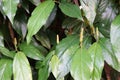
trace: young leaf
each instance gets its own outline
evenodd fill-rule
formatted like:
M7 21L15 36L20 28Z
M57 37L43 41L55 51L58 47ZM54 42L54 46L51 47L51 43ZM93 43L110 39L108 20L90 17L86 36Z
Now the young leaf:
M13 72L14 80L32 80L32 74L29 62L28 63L27 57L23 54L25 53L19 52L17 53L16 54L14 58L13 65Z
M108 39L104 38L103 38L99 40L99 43L102 49L102 53L104 57L104 59L107 63L108 64L115 69L115 70L120 71L120 63L118 58L116 57L112 48L112 45Z
M44 58L44 56L42 54L37 48L30 44L29 45L26 43L21 43L20 46L19 46L21 51L24 52L25 55L33 59L38 60L43 60Z
M8 59L1 59L0 62L0 80L11 80L12 74L12 60Z
M14 53L9 51L7 48L3 47L0 46L0 52L4 55L11 58L14 58L15 54Z
M91 80L100 80L101 78L102 71L104 66L104 59L102 54L102 50L99 44L97 42L95 43L88 49L88 53L89 53L92 59L92 64L91 68L93 69L91 75ZM90 79L89 78L89 80L90 80Z
M90 56L85 48L79 48L74 55L72 59L71 64L70 70L72 77L76 80L90 80L91 73L92 69L92 60Z
M120 44L119 46L120 40L120 15L118 15L115 19L115 21L114 19L111 25L110 34L110 40L112 44L113 49L115 56L119 62L120 64L119 58L120 60ZM118 70L119 70L119 69L118 68Z
M29 20L27 25L28 29L27 39L27 43L30 43L31 39L32 36L35 35L46 22L49 16L52 11L52 9L53 9L55 4L54 1L50 0L46 1L45 1L37 6L34 11L33 11L31 16Z
M98 0L80 0L81 5L83 10L85 14L85 16L88 20L90 25L92 26L96 15L97 1Z
M17 6L19 2L19 0L2 0L3 6L2 8L4 12L7 16L13 25L13 23L14 17L16 13L17 9Z
M76 4L66 3L60 3L59 6L62 12L68 16L75 18L79 18L77 19L82 20L81 10L80 10L79 6L75 5Z

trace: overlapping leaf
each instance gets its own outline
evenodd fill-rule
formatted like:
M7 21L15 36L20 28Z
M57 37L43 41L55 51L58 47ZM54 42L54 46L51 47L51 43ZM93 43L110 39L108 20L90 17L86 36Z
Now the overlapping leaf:
M0 80L11 80L12 74L12 60L8 59L1 59L0 62Z
M14 58L13 65L13 72L14 80L32 80L32 74L29 62L28 63L27 57L23 54L25 53L19 52L17 53L16 54Z
M28 27L27 41L27 43L30 43L31 39L32 36L35 35L46 22L52 10L53 9L55 4L54 1L50 0L46 1L38 5L32 13L32 14L29 20L27 25Z
M19 0L2 0L3 5L2 8L4 12L7 16L13 25L13 23L14 17L16 13L17 9L17 6L19 2Z
M44 56L42 54L37 48L30 44L29 45L26 43L21 43L20 47L19 45L21 51L25 53L25 55L33 59L38 60L43 60L44 58Z

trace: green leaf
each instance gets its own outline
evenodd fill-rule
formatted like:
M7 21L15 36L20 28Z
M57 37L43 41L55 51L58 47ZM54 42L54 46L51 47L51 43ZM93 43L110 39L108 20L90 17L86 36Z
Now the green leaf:
M109 38L110 36L110 27L112 22L116 16L117 15L116 11L117 13L118 8L116 8L117 4L116 6L116 2L114 2L111 0L99 0L99 2L98 7L96 12L97 12L96 18L94 24L95 22L95 26L98 26L99 30L104 36Z
M71 60L74 54L79 47L78 43L77 45L74 45L67 49L61 57L59 58L59 62L54 65L53 65L54 63L54 61L51 61L51 65L50 66L54 66L55 67L56 65L56 69L58 70L56 70L58 72L52 72L55 74L56 78L57 80L58 78L58 80L63 78L68 74L70 70L70 66ZM51 71L55 71L55 70L53 70ZM52 64L52 62L53 62L53 63ZM54 69L55 68L53 68L53 69ZM57 73L59 74L56 74Z
M92 59L92 64L91 69L92 67L91 79L94 80L100 80L101 78L102 71L104 66L104 59L102 54L102 50L99 44L97 42L95 43L88 49L88 53L89 53ZM90 79L89 78L89 80L90 80Z
M59 6L62 12L68 16L70 17L77 18L80 20L82 20L81 10L80 10L79 6L76 5L71 3L60 3Z
M0 59L0 80L11 80L12 74L12 60L8 59Z
M96 15L97 1L98 0L80 0L81 5L84 12L85 16L88 20L90 25L92 26Z
M40 1L41 0L29 0L30 2L37 6L39 5Z
M14 58L15 54L14 53L9 51L7 48L0 46L0 52L4 55L11 58Z
M13 23L14 17L16 13L17 9L17 6L19 2L19 0L2 0L3 6L2 8L4 12L7 16L13 25Z
M68 48L72 46L72 45L79 44L79 36L77 35L71 35L69 36L68 36L61 41L60 42L56 47L55 52L56 50L56 55L60 58Z
M24 52L25 55L33 59L38 60L43 60L44 58L44 56L42 54L37 48L30 44L29 45L26 43L21 43L20 46L19 46L21 51Z
M102 53L104 57L104 59L107 63L108 64L115 69L115 70L120 71L120 64L119 59L116 58L118 57L116 57L114 52L112 48L112 45L108 39L104 38L103 38L99 40L99 43L102 49Z
M120 15L118 15L113 21L111 25L110 34L110 40L112 44L113 49L115 56L120 64L119 58L120 60L120 44L119 46L120 40ZM118 68L118 70L119 70L119 69Z
M41 44L45 47L49 49L51 48L50 41L48 37L44 32L40 31L39 33L35 35L36 39L41 42Z
M43 62L39 65L38 64L39 68L38 80L47 80L47 78L48 78L51 71L50 70L49 63L52 57L55 53L55 51L51 51L46 57Z
M75 80L90 80L91 72L93 67L92 66L92 60L90 56L90 54L88 54L87 50L84 48L79 48L74 55L72 59L70 70L71 74L74 79Z
M13 65L13 72L14 80L32 80L32 74L31 70L30 65L27 58L24 54L25 53L19 52L17 53L16 54L14 58Z
M58 65L60 60L59 59L56 55L54 55L51 60L50 63L51 69L53 74L55 78L57 78L59 74Z
M52 9L53 9L55 4L54 1L50 0L46 1L44 1L44 2L38 5L32 13L31 17L30 17L27 25L28 29L27 39L27 43L30 43L31 39L32 36L35 35L46 22L49 16L52 11Z

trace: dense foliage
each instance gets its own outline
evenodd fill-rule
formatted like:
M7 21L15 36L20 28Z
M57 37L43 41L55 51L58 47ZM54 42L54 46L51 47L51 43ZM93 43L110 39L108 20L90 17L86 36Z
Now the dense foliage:
M116 80L120 77L111 77L119 72L120 72L120 14L120 0L0 0L0 80L98 80L103 79L106 74L106 78L110 78L107 80ZM112 75L108 74L110 71L108 68L112 69L114 73Z

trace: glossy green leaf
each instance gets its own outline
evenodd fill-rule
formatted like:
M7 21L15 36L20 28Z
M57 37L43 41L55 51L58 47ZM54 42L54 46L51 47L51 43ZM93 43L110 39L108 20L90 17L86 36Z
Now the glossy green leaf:
M88 49L88 53L89 53L92 59L92 67L91 65L92 71L91 76L91 80L100 80L101 79L101 75L103 70L104 64L104 59L102 54L102 50L99 44L97 42L95 43Z
M99 43L102 49L102 54L103 52L104 59L107 63L108 64L115 69L115 70L120 71L120 64L119 59L116 58L118 57L116 57L112 47L112 45L108 39L104 38L103 38L99 40Z
M117 3L112 1L112 0L99 0L98 8L96 12L97 12L96 18L94 24L95 22L95 26L98 26L100 32L106 37L110 37L110 28L111 24L115 17L116 17L117 13L116 13L118 9L115 7L118 6L114 3Z
M71 74L74 79L75 80L90 80L91 76L91 73L93 69L92 64L92 60L90 54L88 54L87 50L84 48L79 48L76 52L72 59L70 70Z
M14 58L13 65L13 72L14 80L32 80L32 74L31 70L30 65L27 58L24 54L25 53L19 52L17 53L16 54Z
M115 56L120 64L120 59L119 61L120 57L120 44L119 46L120 40L120 15L118 15L115 19L115 21L114 19L111 25L110 34L110 40L112 44L112 46ZM119 68L118 70L120 70Z
M55 52L56 50L56 55L59 57L61 57L68 48L75 44L79 44L79 36L77 35L71 35L69 36L68 36L61 41L60 42L56 47Z
M35 35L35 38L45 47L49 49L51 48L50 41L47 35L45 35L47 34L41 31L39 33Z
M38 60L43 60L44 58L44 56L42 54L37 48L30 44L29 45L26 43L21 43L20 46L19 46L21 51L24 52L25 55L33 59Z
M55 65L53 65L54 64L54 61L51 60L51 65L49 65L53 67L53 66L56 67L55 69L57 69L57 70L52 70L52 71L57 71L57 72L53 72L57 80L64 78L69 73L70 70L70 63L71 63L71 60L75 52L76 52L76 50L79 48L79 45L77 44L77 45L74 45L70 47L64 52L64 54L59 58L59 62L58 63L55 63ZM53 63L52 63L53 62ZM54 68L53 69L54 69Z
M12 74L12 60L8 59L0 59L0 80L11 80Z
M97 4L97 0L79 0L81 4L83 10L86 18L88 19L90 25L92 26L96 15Z
M0 46L0 52L4 55L11 58L14 58L15 54L7 49L7 48Z
M58 65L60 61L58 57L55 55L54 55L51 60L50 63L51 69L53 74L55 78L57 78L59 74Z
M44 2L38 5L32 13L31 17L30 17L27 25L28 29L27 39L27 43L30 43L32 36L35 35L46 22L49 16L52 11L52 9L53 9L55 4L54 1L50 0L46 1L44 1Z
M4 12L7 16L13 25L13 21L17 10L17 6L19 2L19 0L2 0L3 5L2 8Z
M79 6L76 5L71 3L60 3L59 6L62 12L66 15L70 17L77 18L80 20L82 20L81 10L80 10Z
M13 26L14 30L21 36L22 36L23 40L25 38L27 30L27 17L25 13L26 13L25 10L24 11L21 7L19 10L18 8L15 18L14 16L14 21Z

